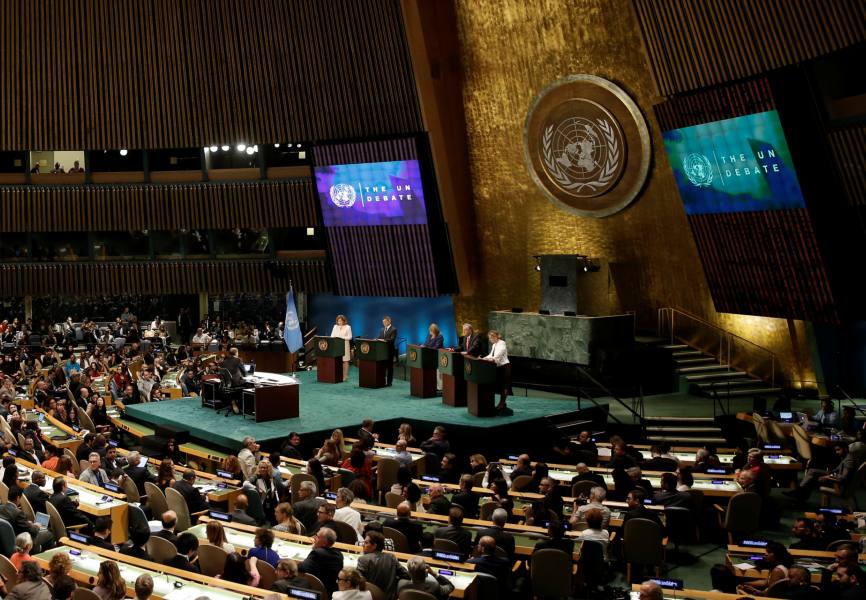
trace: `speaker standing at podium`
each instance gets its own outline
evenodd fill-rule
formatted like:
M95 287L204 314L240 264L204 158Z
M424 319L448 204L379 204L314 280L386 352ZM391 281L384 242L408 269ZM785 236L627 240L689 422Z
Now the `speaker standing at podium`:
M343 315L337 315L335 324L332 329L331 336L345 339L345 350L343 358L343 381L348 381L349 366L351 358L351 347L350 342L352 338L352 331L351 327L347 322L347 318Z
M505 341L500 338L497 330L491 330L488 334L488 339L490 343L490 353L483 359L495 362L497 366L497 386L500 392L500 402L497 409L499 415L512 415L513 411L507 407L506 402L507 397L511 392L511 367L507 355L507 347Z
M465 323L462 327L462 332L463 334L459 341L460 350L462 354L477 357L482 354L482 340L481 335L475 333L471 324Z
M437 324L431 323L428 329L428 335L422 345L422 347L438 350L444 348L444 339ZM442 391L442 375L437 369L436 373L437 387L437 391Z
M396 348L395 344L397 333L397 329L393 327L391 317L386 314L382 320L383 326L378 335L377 339L388 343L388 360L385 369L385 374L386 386L391 386L393 381L394 364L396 356Z

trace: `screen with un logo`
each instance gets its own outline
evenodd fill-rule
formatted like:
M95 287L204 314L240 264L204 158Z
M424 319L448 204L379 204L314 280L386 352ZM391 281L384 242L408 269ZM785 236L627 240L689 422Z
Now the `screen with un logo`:
M324 225L328 227L410 224L426 224L427 218L419 164L417 160L319 166L315 168L316 185L322 210Z
M719 213L775 210L805 207L804 199L779 117L775 110L767 111L663 132L664 146L673 170L686 213L690 215Z

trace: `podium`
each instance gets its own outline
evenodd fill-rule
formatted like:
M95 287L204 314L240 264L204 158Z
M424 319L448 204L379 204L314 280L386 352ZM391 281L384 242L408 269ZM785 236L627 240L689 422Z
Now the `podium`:
M385 374L387 361L392 360L389 347L389 342L379 340L358 338L355 343L359 374L359 387L368 388L380 388L386 386Z
M495 362L464 356L464 367L463 372L467 387L467 405L469 414L479 417L496 416L495 400L497 389L497 368Z
M438 367L442 377L442 400L443 404L454 407L463 407L467 406L467 385L463 373L464 358L461 352L443 349L438 350Z
M406 357L410 372L410 392L413 397L428 398L437 396L437 350L417 345L409 345Z
M339 383L343 381L343 358L345 354L345 339L337 337L317 336L314 339L315 347L317 351L317 381L323 383Z

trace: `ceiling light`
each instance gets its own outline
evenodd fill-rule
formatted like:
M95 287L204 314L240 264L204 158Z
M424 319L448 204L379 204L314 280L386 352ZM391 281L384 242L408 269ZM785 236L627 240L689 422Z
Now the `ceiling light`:
M243 152L246 150L247 146L244 144L238 144L236 147L237 151L242 152Z
M121 156L127 156L128 152L128 150L126 149L121 149L119 152Z
M214 145L209 147L210 152L217 152L218 148L218 147Z
M222 147L221 145L221 150L224 151L228 151L230 148L231 147L227 145L223 145Z
M248 155L250 155L254 154L255 151L253 147L246 147L246 150L245 150Z

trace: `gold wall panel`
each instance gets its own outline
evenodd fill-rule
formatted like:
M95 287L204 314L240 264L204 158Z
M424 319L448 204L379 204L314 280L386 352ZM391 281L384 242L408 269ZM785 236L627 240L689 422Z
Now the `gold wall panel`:
M792 339L787 321L759 318L760 326L745 325L739 316L720 317L714 311L705 278L650 106L662 100L658 97L631 1L623 0L456 0L464 73L464 101L477 226L477 250L481 264L478 292L455 298L457 322L468 321L484 326L488 310L518 307L537 311L540 285L533 254L576 253L600 257L610 263L610 285L606 291L611 307L635 311L641 328L655 327L658 307L679 307L742 333L756 343L770 346L780 357L784 370L793 377L810 371L805 335ZM570 74L587 73L610 79L629 93L641 109L650 126L654 153L647 186L632 208L603 220L575 217L555 207L533 183L522 160L522 126L531 101L547 84Z

